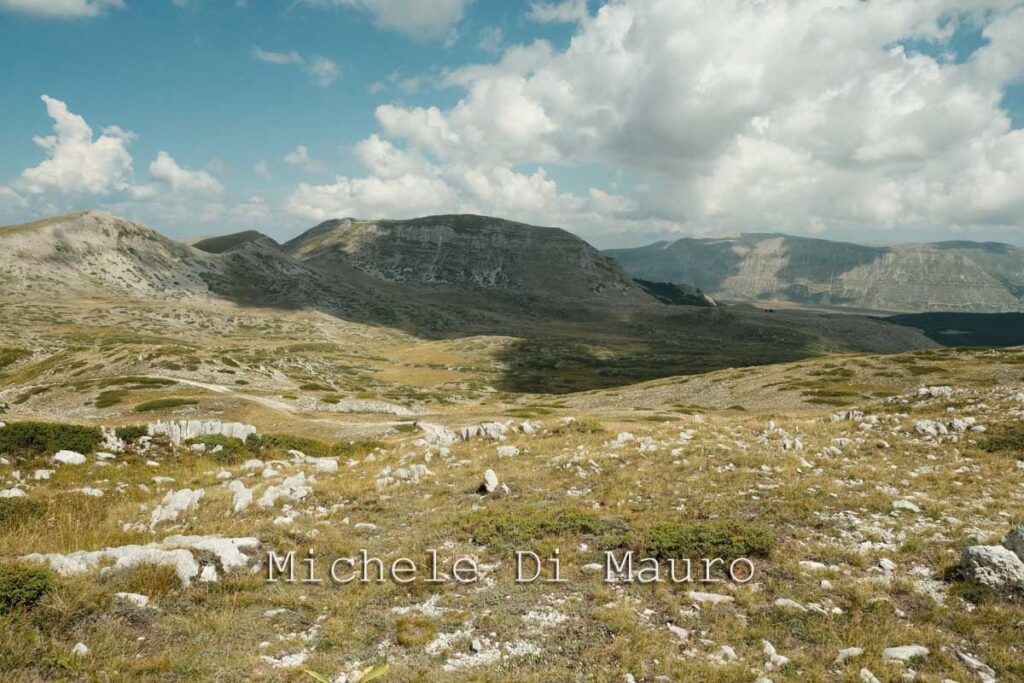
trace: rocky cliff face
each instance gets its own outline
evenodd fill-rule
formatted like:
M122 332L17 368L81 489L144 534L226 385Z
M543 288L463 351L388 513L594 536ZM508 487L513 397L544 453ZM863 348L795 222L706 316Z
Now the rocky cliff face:
M778 235L749 234L736 238L712 239L682 239L639 248L606 251L634 277L691 284L719 299L754 301L786 301L808 305L842 307L898 312L941 311L1000 312L1024 310L1024 249L1002 244L961 242L872 246Z
M287 243L285 247L292 255L322 272L353 267L376 279L413 286L461 290L505 291L566 298L650 301L648 297L617 264L577 237L561 229L537 227L500 219L468 215L447 215L400 221L360 221L351 219L328 221Z

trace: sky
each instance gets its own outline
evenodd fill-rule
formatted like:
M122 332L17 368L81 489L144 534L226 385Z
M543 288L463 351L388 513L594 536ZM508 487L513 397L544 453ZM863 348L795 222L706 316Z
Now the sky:
M48 0L0 0L0 225L98 207L184 239L255 228L283 241L330 217L402 218L445 213L477 213L568 229L600 247L633 246L679 237L778 232L868 243L964 239L1024 243L1024 0Z

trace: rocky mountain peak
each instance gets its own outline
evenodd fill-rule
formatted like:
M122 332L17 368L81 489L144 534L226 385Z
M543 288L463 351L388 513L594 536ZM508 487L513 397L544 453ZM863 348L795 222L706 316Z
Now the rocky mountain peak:
M354 267L375 278L391 282L457 289L481 289L582 298L608 298L648 300L647 296L618 265L581 239L562 229L535 226L497 218L474 215L440 215L407 220L365 220L347 219L324 222L284 245L292 255L323 270L332 266Z

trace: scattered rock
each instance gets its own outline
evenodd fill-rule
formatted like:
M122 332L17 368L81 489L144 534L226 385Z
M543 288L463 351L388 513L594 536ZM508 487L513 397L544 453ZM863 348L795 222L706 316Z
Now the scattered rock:
M86 457L80 453L68 450L61 450L54 455L52 459L55 463L70 465L80 465L86 463Z
M983 683L995 683L996 679L994 670L972 655L958 650L956 652L957 658L969 669L975 672Z
M509 445L505 445L503 446L498 446L496 450L498 458L514 457L519 455L520 451L517 447Z
M122 600L140 608L145 608L149 606L149 597L138 593L119 592L114 594L118 599Z
M90 650L83 642L79 642L71 649L71 655L74 657L84 657L90 654Z
M929 648L919 645L910 645L906 646L889 647L884 650L882 655L883 661L896 661L905 663L914 658L927 656L929 653Z
M202 489L182 489L177 491L169 491L165 496L161 504L154 509L151 516L150 527L152 529L162 522L176 521L180 515L195 507L204 496L206 492Z
M921 513L921 508L911 501L903 499L905 500L897 500L892 503L893 510L908 511L914 513Z
M246 488L244 484L238 480L233 480L227 485L228 490L232 492L233 496L232 505L232 511L236 514L240 513L247 509L252 504L253 498L253 494L251 490Z
M867 668L862 668L859 673L859 678L862 683L881 683L877 677Z
M499 486L499 479L493 469L487 469L484 474L484 480L478 492L482 494L490 494L495 492Z
M965 548L962 553L962 566L965 576L969 579L989 587L998 589L1013 588L1024 588L1024 561L1013 552L1003 546L982 546L978 545Z
M716 605L719 604L728 604L734 602L734 598L731 596L713 593L709 593L697 591L690 591L688 594L689 599L697 603L704 603Z
M857 647L851 647L839 651L834 661L835 665L841 665L847 661L847 660L859 657L864 653L864 649Z

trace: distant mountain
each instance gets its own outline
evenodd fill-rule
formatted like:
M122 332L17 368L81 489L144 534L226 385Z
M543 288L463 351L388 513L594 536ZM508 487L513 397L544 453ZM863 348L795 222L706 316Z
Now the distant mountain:
M608 250L603 252L620 263L633 277L691 285L722 301L790 302L802 305L893 312L949 311L958 312L1011 312L1024 310L1024 249L1000 243L951 242L873 246L775 234L747 234L734 238L686 238L637 248Z
M273 239L255 230L249 230L242 232L202 239L191 244L192 247L208 253L218 254L238 248L248 244L260 242L272 246L280 247Z
M325 274L335 271L347 272L353 268L380 280L420 288L461 291L522 294L580 301L651 302L650 297L613 261L584 241L562 229L533 226L497 218L469 215L445 215L405 220L333 220L322 223L283 245L292 256Z

